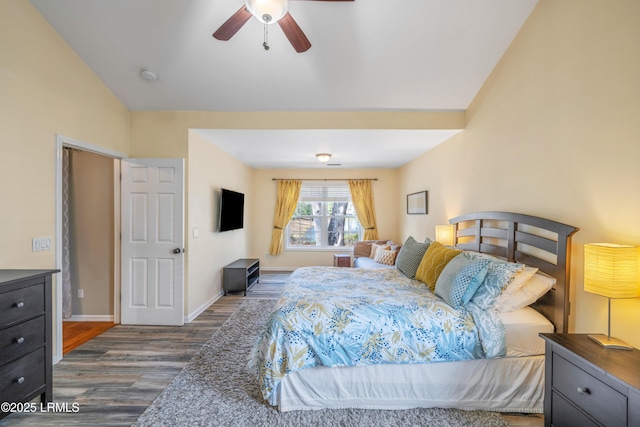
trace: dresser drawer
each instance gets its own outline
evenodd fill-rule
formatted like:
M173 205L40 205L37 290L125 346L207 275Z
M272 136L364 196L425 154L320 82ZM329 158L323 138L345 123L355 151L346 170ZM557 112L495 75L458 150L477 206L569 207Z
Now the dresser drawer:
M0 325L9 325L39 314L43 314L45 310L45 300L44 283L39 283L35 285L0 294Z
M3 365L9 361L32 351L41 346L45 345L45 316L40 316L35 318L0 331L0 365Z
M41 348L29 354L6 365L0 367L0 402L10 402L21 401L22 397L27 396L37 391L45 386L45 349Z
M576 408L556 392L552 392L552 404L551 423L553 427L597 427L600 426L591 420L591 419Z
M602 423L608 426L627 426L627 397L597 379L557 354L553 353L552 387L576 405Z

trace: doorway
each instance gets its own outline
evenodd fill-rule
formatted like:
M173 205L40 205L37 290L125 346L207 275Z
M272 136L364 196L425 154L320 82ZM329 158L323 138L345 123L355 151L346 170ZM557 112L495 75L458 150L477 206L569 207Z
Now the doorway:
M121 154L62 136L56 136L56 267L63 272L55 276L56 285L54 299L54 322L55 326L53 360L55 364L62 359L64 351L64 335L63 318L73 321L119 323L120 261L119 244L114 243L119 239L120 220L119 185L119 174ZM65 156L72 158L68 176L64 171ZM69 177L69 182L64 182L65 175ZM87 337L96 332L90 332Z
M64 147L63 156L63 255L62 271L63 283L63 354L96 336L109 325L113 326L114 300L113 260L114 234L114 198L113 163L111 158L75 148Z

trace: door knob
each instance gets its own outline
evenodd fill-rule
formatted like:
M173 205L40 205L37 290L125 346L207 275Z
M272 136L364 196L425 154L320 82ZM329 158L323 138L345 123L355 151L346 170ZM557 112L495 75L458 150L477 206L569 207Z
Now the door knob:
M173 254L180 254L182 252L180 248L176 248L173 250Z

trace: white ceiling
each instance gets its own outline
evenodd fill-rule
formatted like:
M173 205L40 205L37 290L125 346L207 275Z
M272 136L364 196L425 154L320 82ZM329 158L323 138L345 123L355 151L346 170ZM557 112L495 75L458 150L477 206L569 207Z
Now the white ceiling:
M296 53L277 25L269 26L269 51L262 49L264 28L256 19L248 21L229 42L216 40L210 35L242 6L244 0L29 0L55 29L130 110L276 111L432 111L465 110L532 10L538 0L421 0L291 1L289 11L310 40L312 47L305 53ZM396 167L451 136L448 132L423 130L419 131L364 130L340 131L270 131L210 130L201 133L249 165L259 167L315 167L313 155L324 143L343 167ZM160 78L149 84L140 78L141 69L153 70ZM393 143L393 153L383 148ZM362 157L364 152L370 152L369 158Z

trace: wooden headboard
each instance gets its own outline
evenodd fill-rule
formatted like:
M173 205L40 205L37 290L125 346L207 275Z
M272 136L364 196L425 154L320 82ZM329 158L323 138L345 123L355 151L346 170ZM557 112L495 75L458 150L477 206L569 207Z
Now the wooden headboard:
M449 223L455 226L454 244L458 249L469 250L493 255L511 262L518 262L534 267L556 279L555 287L531 306L541 313L553 323L557 333L567 333L569 312L571 237L579 228L546 219L515 213L489 211L466 214L450 219Z

